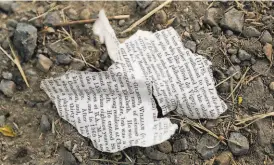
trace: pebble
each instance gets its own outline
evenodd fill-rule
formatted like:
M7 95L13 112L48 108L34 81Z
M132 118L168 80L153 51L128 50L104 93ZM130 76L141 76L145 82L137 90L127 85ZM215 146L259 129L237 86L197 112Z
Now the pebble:
M152 2L152 0L142 1L137 0L136 2L139 7L143 9L147 8Z
M236 32L240 32L241 33L243 28L244 20L244 13L241 11L239 11L234 8L230 9L228 12L227 11L224 15L221 21L220 20L220 24L223 28L231 30Z
M267 59L263 59L261 60L257 60L255 64L251 66L252 70L256 72L257 73L261 74L265 76L267 76L269 72L268 68L269 66L269 61Z
M71 151L72 149L72 143L69 139L69 141L64 142L64 146L67 150Z
M34 26L24 23L18 23L14 34L13 42L15 47L19 54L23 59L25 61L29 60L32 57L37 44L37 30Z
M207 10L206 11L204 18L204 23L209 24L211 26L218 26L218 21L220 20L218 20L220 17L220 10L216 8L210 8Z
M223 152L215 158L214 165L230 165L231 163L230 164L233 155L232 154L232 153L228 151L225 151Z
M61 55L57 55L56 58L57 64L60 64L67 65L71 63L72 59L70 55L60 54Z
M51 53L55 55L66 54L71 54L73 52L70 48L65 42L60 41L60 42L49 44L48 47Z
M194 53L196 52L196 43L194 41L188 40L184 45L185 47L189 49Z
M68 151L63 147L61 147L60 151L59 149L59 154L62 160L63 164L64 165L78 165L78 164L75 158L72 153Z
M180 128L182 132L183 131L185 133L189 133L190 132L190 128L189 124L185 124L187 123L183 124L182 124Z
M228 93L230 90L230 86L229 82L224 82L217 87L217 88L220 93Z
M227 36L232 36L234 34L233 31L229 30L226 30L225 32Z
M67 9L66 15L72 20L78 20L79 18L78 14L76 10L72 8L71 7L68 11Z
M215 127L216 125L217 127L218 121L216 120L208 120L206 123L205 127L209 129L211 129Z
M274 91L274 82L271 82L269 85L270 90L273 91Z
M263 48L263 51L268 60L270 60L271 62L272 58L272 54L273 52L272 45L268 43L266 43Z
M90 11L88 10L90 9L83 9L80 13L80 19L85 20L86 19L90 19L91 15Z
M48 26L61 23L62 21L61 17L58 11L54 11L56 12L49 12L46 16L43 23L44 25L48 25Z
M13 2L11 1L0 1L0 9L6 12L10 12L11 10L11 6Z
M169 141L165 141L161 143L158 145L159 152L160 151L164 153L170 153L172 151L172 147Z
M265 30L267 31L264 31L260 39L260 42L264 44L267 43L272 43L272 39L273 41L271 34L270 35L269 31Z
M241 69L239 65L235 65L230 67L229 68L226 73L226 74L230 76L234 74L235 73L237 73L232 77L235 77L233 78L237 80L241 78ZM238 70L238 73L235 72L237 72Z
M256 63L256 60L253 56L250 61L250 62L252 65Z
M242 61L250 60L252 56L244 50L240 49L239 48L238 54L238 58Z
M154 23L157 24L163 24L167 22L167 15L165 11L163 10L159 10L161 11L157 11L154 16Z
M82 157L79 153L76 153L74 154L76 159L81 163L83 162L83 158Z
M244 27L243 30L243 35L248 38L251 37L259 37L261 35L260 31L259 31L255 28L251 26L247 26L249 27Z
M226 51L231 55L236 55L238 51L239 50L231 48Z
M46 115L42 115L40 123L40 128L43 133L45 133L51 130L51 125L47 116Z
M126 21L122 19L123 20L119 20L118 25L121 26L125 25L125 23Z
M49 58L41 54L39 54L38 57L37 68L44 72L48 72L53 63Z
M1 90L4 94L5 95L8 97L12 97L16 89L16 85L13 81L7 80L2 80L0 84L0 92Z
M20 13L21 5L22 4L16 3L12 3L11 6L12 13L13 12L17 14L22 14Z
M0 127L4 126L5 125L6 117L3 115L1 115L0 118Z
M2 77L7 80L11 80L13 76L12 73L5 71L2 72Z
M240 64L241 62L241 61L236 55L232 55L230 58L231 62L234 64Z
M220 147L219 143L218 145L218 140L211 136L207 134L204 134L200 140L199 141L196 147L197 152L204 158L202 159L208 159L210 158L217 153Z
M232 132L230 135L228 143L228 146L233 154L239 156L243 155L248 153L249 149L249 143L246 137L244 136L240 133L236 132ZM238 144L237 146L235 143L235 142Z
M72 61L70 65L70 69L72 70L76 70L79 71L83 70L84 66L85 68L85 63L80 61Z
M214 37L218 37L221 33L221 28L218 26L214 26L212 29L213 35Z
M181 138L183 139L176 140L173 145L173 152L179 152L184 151L188 149L188 144L186 139L185 138Z
M147 157L153 160L156 160L161 161L159 160L164 160L168 159L167 155L166 154L154 149L151 147L147 147L146 149L145 147L145 152L146 156L149 156Z
M18 23L19 22L13 19L8 19L7 22L7 26L14 28L16 28L16 27Z

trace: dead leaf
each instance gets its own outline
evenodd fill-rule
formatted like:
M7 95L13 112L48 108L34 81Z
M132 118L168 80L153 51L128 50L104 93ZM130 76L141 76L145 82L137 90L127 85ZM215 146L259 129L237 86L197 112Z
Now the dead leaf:
M268 43L267 42L263 48L263 50L267 58L271 63L272 61L272 54L273 52L272 45Z
M16 134L10 126L6 125L2 127L0 127L0 133L1 133L5 136L11 137L15 137L16 135Z

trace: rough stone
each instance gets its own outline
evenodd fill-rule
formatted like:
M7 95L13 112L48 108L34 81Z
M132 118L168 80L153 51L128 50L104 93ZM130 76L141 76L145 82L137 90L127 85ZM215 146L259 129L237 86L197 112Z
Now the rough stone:
M214 162L214 165L230 165L231 163L230 164L233 155L232 154L232 153L228 151L224 151L226 152L223 152L219 155L217 156Z
M217 89L220 93L228 93L230 90L230 86L229 82L224 82L218 86Z
M233 31L229 30L226 30L225 32L227 36L232 36L234 34Z
M151 147L147 147L146 149L145 147L145 152L146 156L149 156L147 157L153 160L159 160L157 161L162 160L166 160L168 158L166 154L154 149Z
M49 58L41 54L39 54L38 57L37 68L44 72L48 72L53 63Z
M226 51L230 54L233 55L237 54L238 50L233 48L230 48Z
M250 60L250 62L252 65L256 63L256 60L253 56Z
M220 147L219 143L218 145L218 140L211 136L207 134L206 134L204 135L203 135L201 139L199 141L196 147L197 152L204 158L202 159L208 159L210 158L217 153ZM209 147L210 146L212 147Z
M62 20L60 15L58 11L53 11L55 12L49 12L46 16L43 23L45 25L51 26L52 25L62 23Z
M189 49L194 53L196 52L196 43L194 41L188 40L184 45L185 47Z
M221 17L221 13L219 9L215 8L210 8L207 10L206 11L204 18L204 23L209 24L211 26L218 26L218 22L219 22Z
M139 7L143 9L147 8L152 2L152 0L142 1L136 0L138 1L136 1Z
M266 119L261 119L263 120L259 120L255 123L257 128L257 138L259 145L264 147L269 146L272 142L273 137L274 139L274 132L269 130L272 130L272 126L271 124L272 122L270 120Z
M164 10L159 10L161 11L157 11L154 16L154 23L157 24L162 24L166 23L167 19L167 15Z
M185 133L189 133L190 132L190 128L189 124L185 124L187 123L183 124L180 126L180 130Z
M160 151L164 153L170 153L172 151L172 147L169 141L166 141L158 145L159 152Z
M271 82L269 85L269 89L272 91L274 91L274 82Z
M221 28L219 26L215 26L212 28L213 36L217 38L221 33Z
M85 63L80 61L72 61L70 65L70 69L73 70L81 71L85 66Z
M221 26L226 29L233 30L231 31L239 32L241 33L243 28L244 20L244 13L241 11L239 11L234 8L231 9L227 12L224 14L224 16L220 22Z
M80 19L84 20L89 19L90 19L91 15L91 14L89 10L90 9L85 8L87 9L83 9L80 13Z
M247 138L240 133L236 132L232 132L230 135L228 143L228 146L233 154L239 156L247 154L249 150L249 143L247 139ZM235 144L236 143L238 144Z
M12 97L16 89L16 86L14 82L9 80L2 80L0 84L0 92L1 90L4 94L5 95L8 97Z
M47 116L46 115L42 115L40 123L40 128L43 133L45 133L51 130L51 125Z
M126 21L122 19L123 20L119 20L118 25L120 26L124 26Z
M185 138L181 138L183 139L176 140L173 145L173 152L179 152L184 151L188 149L188 144L186 139Z
M72 54L72 52L73 52L67 44L68 43L64 42L60 41L62 42L53 43L48 45L48 47L51 53L55 55L65 54L68 55Z
M13 19L8 19L7 22L7 26L14 28L16 28L16 27L18 23L19 22Z
M60 54L61 55L57 55L56 58L56 63L58 64L67 65L71 63L72 59L70 55Z
M67 10L66 15L72 20L78 20L79 18L78 14L76 10L72 8L71 8Z
M78 161L78 162L82 163L83 162L83 158L82 157L79 153L75 153L75 157Z
M69 151L73 150L72 149L72 143L69 139L69 141L64 142L64 147Z
M270 31L265 30L267 31L264 31L260 39L260 41L262 44L269 43L271 44L273 39L270 33L268 32Z
M18 53L23 59L25 61L29 60L32 56L36 47L37 43L37 30L34 26L24 23L18 23L15 31L14 36L13 42L15 47L18 52Z
M59 151L60 159L61 157L61 162L63 162L63 165L78 165L78 164L75 158L72 153L68 151L63 147L61 147Z
M231 62L234 64L240 64L241 62L241 61L236 55L232 55L230 58Z
M242 61L250 60L252 56L244 50L240 49L239 48L238 54L238 58Z
M249 27L244 27L243 30L243 35L248 38L251 37L259 37L261 35L260 31L259 31L255 28L251 26L247 26Z
M253 71L254 71L265 76L267 76L269 72L268 68L269 66L269 61L266 59L262 59L264 60L257 60L255 64L251 67Z
M2 77L7 80L11 80L13 77L13 76L11 72L4 71L3 73L2 71Z
M0 127L4 126L5 125L6 117L3 115L1 115L0 118Z
M189 155L184 153L179 153L175 155L171 155L170 158L170 160L172 164L173 165L191 165L193 162Z
M11 6L13 2L11 1L0 1L0 9L6 12L10 12L11 10Z
M226 74L230 76L234 74L235 72L236 74L232 77L237 80L240 79L241 75L241 69L239 65L235 65L230 67L229 68L226 73Z

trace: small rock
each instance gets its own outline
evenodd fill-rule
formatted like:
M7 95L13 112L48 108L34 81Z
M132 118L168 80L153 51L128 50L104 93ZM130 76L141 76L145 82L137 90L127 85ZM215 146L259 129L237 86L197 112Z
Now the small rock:
M217 153L220 147L219 143L218 145L218 140L211 136L207 134L206 134L204 135L203 135L201 139L199 141L197 146L196 147L197 152L205 159L209 159L210 158Z
M216 120L208 120L206 123L205 127L209 129L211 129L215 127L216 125L217 127L218 121Z
M196 52L196 43L194 41L188 40L184 45L185 47L189 49L194 53Z
M16 27L18 23L19 22L13 19L8 19L7 22L7 26L14 28L16 28Z
M7 39L5 39L2 44L3 49L7 50L8 48L9 50L9 40Z
M152 0L142 1L136 0L138 6L143 9L147 8L152 2Z
M5 71L3 72L2 73L2 77L7 80L11 80L13 76L12 73Z
M69 139L69 141L64 142L64 146L67 150L71 151L72 149L72 143Z
M213 35L214 37L218 37L221 33L221 28L218 26L214 26L212 29Z
M239 65L235 65L230 67L229 68L226 73L226 74L230 76L234 74L235 72L236 74L232 77L235 77L233 78L237 80L240 79L241 75L241 69Z
M145 147L145 152L146 156L149 156L147 157L153 160L159 160L157 161L162 160L166 160L168 158L166 154L154 149L151 147L147 147L146 149Z
M172 151L172 147L169 141L166 141L158 145L159 152L160 151L164 153L170 153Z
M12 13L13 12L17 14L21 14L20 11L20 10L22 7L20 3L12 3L11 6Z
M250 61L250 62L252 65L256 63L256 60L253 56Z
M249 27L244 27L243 30L243 35L248 38L249 37L259 37L261 33L255 28L251 26L247 26Z
M47 116L46 115L42 115L40 123L40 128L43 133L45 133L51 130L51 125L49 121Z
M200 31L201 28L198 21L195 21L194 26L194 31L196 32Z
M29 60L32 56L36 47L37 43L37 30L34 26L24 23L18 23L15 31L14 36L13 43L19 54L23 59L25 61Z
M2 80L0 84L0 91L1 91L8 97L12 97L16 89L16 86L14 82L9 80Z
M274 91L274 82L271 82L269 85L270 90Z
M269 61L272 61L272 54L273 52L272 45L268 43L266 43L263 48L264 53L266 57Z
M6 12L10 12L11 10L11 6L13 2L11 1L0 1L0 9Z
M244 50L240 49L239 48L238 54L238 58L242 61L250 60L252 56Z
M227 12L224 14L224 16L220 22L221 26L226 29L233 30L231 31L240 32L241 34L243 26L244 22L244 13L241 11L239 11L234 8L231 9Z
M157 24L163 24L167 22L167 15L165 11L163 10L159 10L161 11L157 11L154 16L154 23Z
M234 155L236 155L240 156L248 153L249 147L249 143L246 137L244 136L240 133L236 132L232 132L230 135L228 143L228 145L231 151Z
M72 148L72 153L76 153L76 151L78 146L79 145L75 144L74 145Z
M230 58L231 62L234 64L240 64L241 62L241 61L236 55L232 55Z
M41 54L40 55L39 53L38 58L37 68L44 72L48 72L53 63L49 58Z
M4 126L5 125L6 117L3 115L1 115L0 118L0 127Z
M56 12L49 12L46 16L44 20L43 24L49 26L57 24L62 23L62 20L60 15L58 11L54 11Z
M233 156L231 152L227 151L226 151L224 152L223 152L219 155L217 156L214 162L214 165L230 165L230 160L231 162L232 156Z
M263 59L261 60L257 60L255 64L251 67L254 72L255 70L255 72L263 75L266 76L268 75L269 71L268 66L269 68L269 61L267 59Z
M60 41L62 42L53 43L49 44L48 47L51 53L55 54L53 55L68 54L72 54L72 52L73 52L67 44L68 43L64 42Z
M272 39L273 41L271 34L270 35L269 31L265 30L267 31L264 31L260 39L260 42L263 44L268 43L272 43Z
M72 59L70 55L60 54L59 56L58 54L56 58L57 64L61 64L66 65L71 63Z
M70 69L73 70L81 71L85 66L85 63L80 61L72 61L72 63L70 65Z
M78 164L75 158L72 154L72 153L68 151L63 147L61 147L60 151L59 149L59 154L61 157L61 158L63 165L78 165Z
M236 49L231 48L227 50L228 53L232 55L233 55L237 54L238 50Z
M122 19L123 20L119 20L118 24L119 26L123 26L124 25L126 21Z
M81 164L83 162L83 158L82 157L79 153L75 153L75 157Z
M228 93L230 90L230 86L229 82L224 82L218 86L217 89L220 93Z
M207 10L206 11L204 18L204 23L209 24L211 26L218 26L218 23L221 17L221 14L219 9L215 8L210 8Z
M234 34L233 31L229 30L226 30L225 32L227 36L232 36Z
M75 9L71 8L67 10L66 15L72 20L78 20L79 19L78 16L79 18L77 11Z
M190 132L190 128L189 124L188 124L184 123L186 124L181 124L180 126L180 130L185 133L189 133Z
M176 140L173 145L173 152L179 152L184 151L188 149L188 144L186 139L185 138L181 138L183 139Z
M84 20L89 19L90 19L91 15L90 11L88 10L90 9L83 9L80 14L80 19Z

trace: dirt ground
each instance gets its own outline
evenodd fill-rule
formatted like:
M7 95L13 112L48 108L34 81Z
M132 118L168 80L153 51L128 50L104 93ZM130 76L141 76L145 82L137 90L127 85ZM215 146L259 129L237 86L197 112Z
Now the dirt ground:
M16 137L7 137L0 133L0 165L18 164L31 165L71 165L144 164L213 165L247 165L274 164L274 133L272 120L274 101L273 95L274 87L274 71L272 65L273 46L274 7L273 2L239 2L235 1L223 2L172 2L140 25L131 32L124 34L119 34L143 16L163 2L152 2L144 6L133 1L129 2L22 2L0 2L0 46L10 54L9 40L20 58L22 67L30 84L28 88L15 64L0 50L0 129L9 124L16 133ZM171 26L181 35L183 44L192 51L205 57L212 61L212 68L219 96L225 101L229 109L216 120L208 120L204 119L191 121L183 116L171 120L179 125L180 129L167 141L161 144L147 148L137 147L131 147L113 154L100 152L94 148L90 140L81 136L70 124L60 118L55 107L44 92L40 88L40 83L42 79L60 75L71 69L78 70L88 70L95 72L99 69L106 70L111 64L104 45L101 45L98 39L92 32L92 23L58 27L54 27L57 23L95 18L101 9L105 9L106 15L110 16L125 15L130 15L129 19L110 21L119 39L123 41L139 29L146 30L154 32ZM37 36L37 40L26 39L26 34L30 36ZM17 42L23 40L30 43L26 45ZM217 137L210 136L213 132ZM83 57L89 65L83 62ZM68 37L68 32L73 40ZM249 117L254 117L244 122Z

